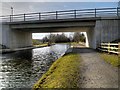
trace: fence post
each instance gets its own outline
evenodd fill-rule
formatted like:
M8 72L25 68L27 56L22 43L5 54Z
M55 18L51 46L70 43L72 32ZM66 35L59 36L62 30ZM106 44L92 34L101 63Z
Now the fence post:
M110 53L110 43L108 43L108 53Z
M58 19L58 12L56 10L56 19Z
M74 18L76 18L76 10L74 10Z
M120 43L118 41L118 45L117 48L118 46L117 50L116 50L118 55L120 55Z
M96 16L96 7L95 9L95 18Z
M39 13L39 20L41 20L41 13Z
M25 13L24 15L24 22L25 20Z

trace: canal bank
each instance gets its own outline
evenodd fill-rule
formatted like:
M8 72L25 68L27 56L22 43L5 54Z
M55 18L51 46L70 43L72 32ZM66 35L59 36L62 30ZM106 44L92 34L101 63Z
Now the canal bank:
M38 48L47 47L49 45L47 44L44 44L35 46L20 48L10 49L0 49L0 53L4 53L2 54L6 53L9 53L19 51L32 49ZM53 43L52 45L54 45Z
M68 53L62 56L62 57L55 61L49 69L40 79L33 87L33 90L37 90L39 88L79 88L79 83L80 73L79 69L80 71L80 59L79 54L75 53Z
M34 84L33 89L34 90L38 90L38 88L80 88L79 82L80 78L79 80L80 76L80 66L81 58L78 52L73 52L73 49L79 45L80 46L79 44L75 43L73 44L71 44L67 50L63 56L58 59L54 62L46 73L42 75L42 77ZM83 45L82 46L83 48Z

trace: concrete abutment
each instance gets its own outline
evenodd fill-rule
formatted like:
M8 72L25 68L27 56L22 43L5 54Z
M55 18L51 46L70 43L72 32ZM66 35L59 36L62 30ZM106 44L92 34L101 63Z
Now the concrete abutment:
M32 46L32 33L28 32L25 32L17 30L13 30L9 27L11 26L9 25L2 24L2 28L0 30L1 34L2 32L1 38L2 36L2 42L0 44L4 45L9 48L12 49L16 48L20 48L25 47Z
M119 32L118 25L118 21L120 20L98 20L97 22L96 20L95 31L96 35L95 33L96 37L95 35L96 39L96 43L97 47L96 45L97 48L100 44L101 43L105 43L112 42L119 39L120 37L118 33Z

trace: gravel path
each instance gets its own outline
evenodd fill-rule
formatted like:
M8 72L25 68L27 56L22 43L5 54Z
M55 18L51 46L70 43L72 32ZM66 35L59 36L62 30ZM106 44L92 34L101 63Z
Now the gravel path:
M80 80L80 88L118 88L118 69L117 67L113 67L113 66L107 63L103 60L102 60L97 52L91 49L87 48L75 48L74 47L73 52L80 53L80 55L82 59L80 68L81 73L80 77L81 75Z

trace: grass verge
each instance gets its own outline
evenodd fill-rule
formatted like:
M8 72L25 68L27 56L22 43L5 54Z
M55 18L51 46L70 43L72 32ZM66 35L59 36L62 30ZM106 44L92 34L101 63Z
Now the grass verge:
M48 46L48 44L46 43L38 45L33 45L36 47L41 47Z
M80 63L80 59L79 55L74 53L70 53L70 54L65 55L59 59L54 62L50 68L41 78L33 87L33 90L38 90L40 88L78 88L78 83L80 72L79 74L80 70L79 72Z
M120 61L118 57L118 55L105 53L100 53L100 56L107 62L113 65L114 66L120 66Z

